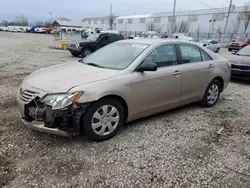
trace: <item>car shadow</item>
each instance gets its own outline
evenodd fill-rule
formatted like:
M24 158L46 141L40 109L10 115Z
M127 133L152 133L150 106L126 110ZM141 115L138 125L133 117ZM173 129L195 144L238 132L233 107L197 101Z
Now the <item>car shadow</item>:
M230 82L237 84L248 85L250 85L250 81L243 80L239 79L231 78Z

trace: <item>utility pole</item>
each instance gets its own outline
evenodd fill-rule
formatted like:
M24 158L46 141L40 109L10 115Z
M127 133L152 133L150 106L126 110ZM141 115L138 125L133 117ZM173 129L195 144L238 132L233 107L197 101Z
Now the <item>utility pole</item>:
M112 12L112 5L110 5L110 16L109 20L110 26L110 30L112 30L113 19Z
M52 23L52 12L48 12L49 15L50 13L51 21Z
M226 33L228 22L229 16L231 11L232 1L233 0L230 0L229 8L228 11L225 25L224 32L225 33Z
M172 23L172 33L175 33L175 29L176 21L175 16L176 4L176 0L174 0L173 14L173 16L172 20L173 18Z

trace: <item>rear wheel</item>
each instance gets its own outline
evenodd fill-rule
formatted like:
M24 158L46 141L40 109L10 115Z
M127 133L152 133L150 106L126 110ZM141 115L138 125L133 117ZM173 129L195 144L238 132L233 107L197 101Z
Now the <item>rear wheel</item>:
M216 53L219 53L220 49L221 48L217 48L216 51Z
M227 50L231 52L233 50L231 48L227 48L229 49Z
M206 90L203 98L201 102L201 105L205 107L210 107L214 106L217 102L220 96L221 88L220 82L217 80L213 80L208 86Z
M111 138L116 134L119 129L124 123L125 118L124 115L124 109L122 105L118 100L111 98L104 98L92 104L87 110L83 118L82 124L84 132L88 139L95 141L103 141Z
M84 48L86 49L83 49L82 53L82 57L85 57L89 55L90 53L91 55L91 50L88 48Z

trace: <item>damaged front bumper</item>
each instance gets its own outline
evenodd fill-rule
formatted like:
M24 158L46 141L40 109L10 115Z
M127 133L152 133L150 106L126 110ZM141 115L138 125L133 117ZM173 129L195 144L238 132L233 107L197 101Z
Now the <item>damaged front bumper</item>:
M17 101L20 117L22 121L28 128L39 131L60 136L66 136L66 137L79 135L81 131L80 126L81 122L81 117L85 110L88 104L80 105L82 104L73 104L66 108L58 110L52 110L51 107L39 102L39 97L34 98L34 99L27 103L24 102L21 97L17 96Z

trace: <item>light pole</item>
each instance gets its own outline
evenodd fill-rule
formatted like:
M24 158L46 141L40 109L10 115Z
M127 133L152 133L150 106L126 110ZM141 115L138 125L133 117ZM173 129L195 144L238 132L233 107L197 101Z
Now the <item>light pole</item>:
M125 33L126 31L126 22L124 23L125 27Z
M173 13L172 27L172 32L175 33L175 26L176 22L175 17L176 3L176 0L174 0Z
M51 21L52 23L52 12L48 12L49 15L50 13Z

